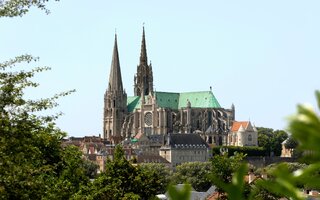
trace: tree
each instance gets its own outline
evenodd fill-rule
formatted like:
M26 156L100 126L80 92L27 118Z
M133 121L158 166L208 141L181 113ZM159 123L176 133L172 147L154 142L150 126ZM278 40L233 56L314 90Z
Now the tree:
M210 188L212 184L210 179L208 176L211 170L211 163L209 162L191 162L187 163L184 163L176 167L175 174L174 172L173 179L176 184L181 183L188 183L197 191L206 191Z
M37 59L29 55L24 55L0 64L0 169L0 199L44 199L52 196L62 195L67 198L79 189L80 185L85 184L87 180L83 172L81 153L75 149L71 148L62 149L61 144L61 140L66 134L56 127L54 121L59 115L45 116L35 114L57 106L56 100L60 97L70 94L72 91L61 93L50 98L46 98L38 100L29 100L24 98L24 90L29 87L36 87L39 85L31 80L36 73L48 70L50 68L44 67L36 68L30 71L14 71L13 69L19 64L37 61ZM59 188L53 188L59 184Z
M50 12L46 7L46 3L50 0L8 0L4 1L0 1L0 16L5 17L11 17L22 16L28 12L31 7L36 7L40 9L45 11L48 14ZM58 1L60 0L56 0L54 1Z
M295 138L289 137L285 143L286 144L284 144L287 149L295 149L298 145L298 144L297 140L293 139Z
M169 184L174 178L172 178L172 172L169 168L169 167L163 164L159 163L143 163L138 166L146 176L149 176L148 180L152 180L153 184L147 183L145 182L146 186L148 184L150 188L152 185L157 192L158 193L165 193L167 188Z
M97 175L97 171L99 167L97 164L89 160L84 160L83 163L83 168L84 166L86 176L90 178L90 179L94 179Z
M271 142L271 147L273 151L275 156L279 156L281 155L282 147L282 142L286 140L288 138L288 134L285 131L281 130L277 130L273 132L273 136Z
M43 115L38 115L44 111L50 109L58 105L56 100L60 97L70 94L72 91L57 94L50 98L46 98L38 100L24 99L24 92L26 88L37 87L38 83L31 81L35 74L50 69L47 67L41 67L35 68L29 71L17 70L13 70L20 65L36 61L39 59L29 55L22 55L8 61L0 63L0 178L0 199L67 199L80 188L81 185L87 184L88 180L84 173L83 162L81 158L81 153L76 149L69 147L65 149L61 147L61 140L66 134L55 126L55 121L60 115L59 113L51 116ZM31 7L35 6L48 12L45 5L48 0L8 0L6 1L0 1L0 17L10 17L21 16L28 12Z
M271 128L257 127L258 133L258 144L259 146L264 148L268 154L268 155L272 155L272 153L276 156L280 156L281 154L282 147L282 143L288 136L286 132L282 130L277 130L275 131Z
M228 157L228 155L227 154L219 155L214 156L211 161L211 179L214 185L216 185L220 196L221 193L222 195L221 199L222 198L226 198L225 194L224 196L225 188L221 188L221 183L226 184L231 183L233 174L241 167L242 161L245 156L242 154L237 154L237 152L234 156Z

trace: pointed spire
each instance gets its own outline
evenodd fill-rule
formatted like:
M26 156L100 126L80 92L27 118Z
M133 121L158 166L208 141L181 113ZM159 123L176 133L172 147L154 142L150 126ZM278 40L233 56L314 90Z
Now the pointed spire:
M147 66L147 54L146 47L145 34L145 30L143 25L143 29L142 40L141 45L140 60L140 64L146 64Z
M123 91L122 79L121 74L120 64L118 51L117 42L117 35L115 32L115 39L113 53L111 67L109 79L109 86L108 90L111 91Z

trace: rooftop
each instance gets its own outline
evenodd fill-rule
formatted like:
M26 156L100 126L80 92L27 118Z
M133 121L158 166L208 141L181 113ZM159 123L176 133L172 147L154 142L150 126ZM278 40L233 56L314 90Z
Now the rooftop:
M164 108L168 108L176 110L182 108L187 107L187 104L188 100L191 104L191 108L221 108L220 104L219 103L212 92L213 91L199 91L197 92L186 92L182 93L164 92L154 92L158 106ZM134 96L132 97L128 97L127 100L127 107L129 112L131 112L135 110L133 109L140 108L141 104L140 97L138 96Z

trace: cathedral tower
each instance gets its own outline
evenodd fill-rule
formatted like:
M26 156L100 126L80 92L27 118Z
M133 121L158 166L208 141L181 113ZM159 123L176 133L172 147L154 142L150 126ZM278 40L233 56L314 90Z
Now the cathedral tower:
M104 115L103 124L104 138L114 144L121 142L124 137L121 131L122 126L127 110L126 104L127 102L127 95L123 88L121 73L119 57L117 43L117 35L115 35L115 40L112 59L111 67L108 86L104 96Z
M143 28L142 40L141 44L140 61L140 62L138 66L137 67L137 72L134 78L134 94L135 96L139 96L144 95L153 94L153 75L151 63L148 66L147 52L146 48L145 33L144 26Z

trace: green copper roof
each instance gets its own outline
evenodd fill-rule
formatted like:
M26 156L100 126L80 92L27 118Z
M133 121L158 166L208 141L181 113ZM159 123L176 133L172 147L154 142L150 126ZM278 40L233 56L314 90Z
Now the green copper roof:
M127 106L128 112L133 112L134 110L135 109L140 107L141 106L140 97L138 96L130 96L132 97L127 97Z
M187 100L189 100L191 104L191 107L198 108L221 108L221 107L217 100L211 91L203 91L201 92L190 92L180 93L179 104L179 108L187 107Z
M178 109L179 105L179 98L180 94L178 93L160 92L155 92L156 98L157 103L159 107L165 108Z
M162 92L155 92L156 98L157 103L159 107L166 108L170 108L174 110L176 110L182 108L187 107L187 101L189 100L192 108L221 108L220 104L219 103L211 91L201 91L199 92L186 92L182 93ZM132 112L135 108L140 108L141 104L140 103L140 98L139 96L136 96L132 97L128 97L127 100L127 104L128 112Z

